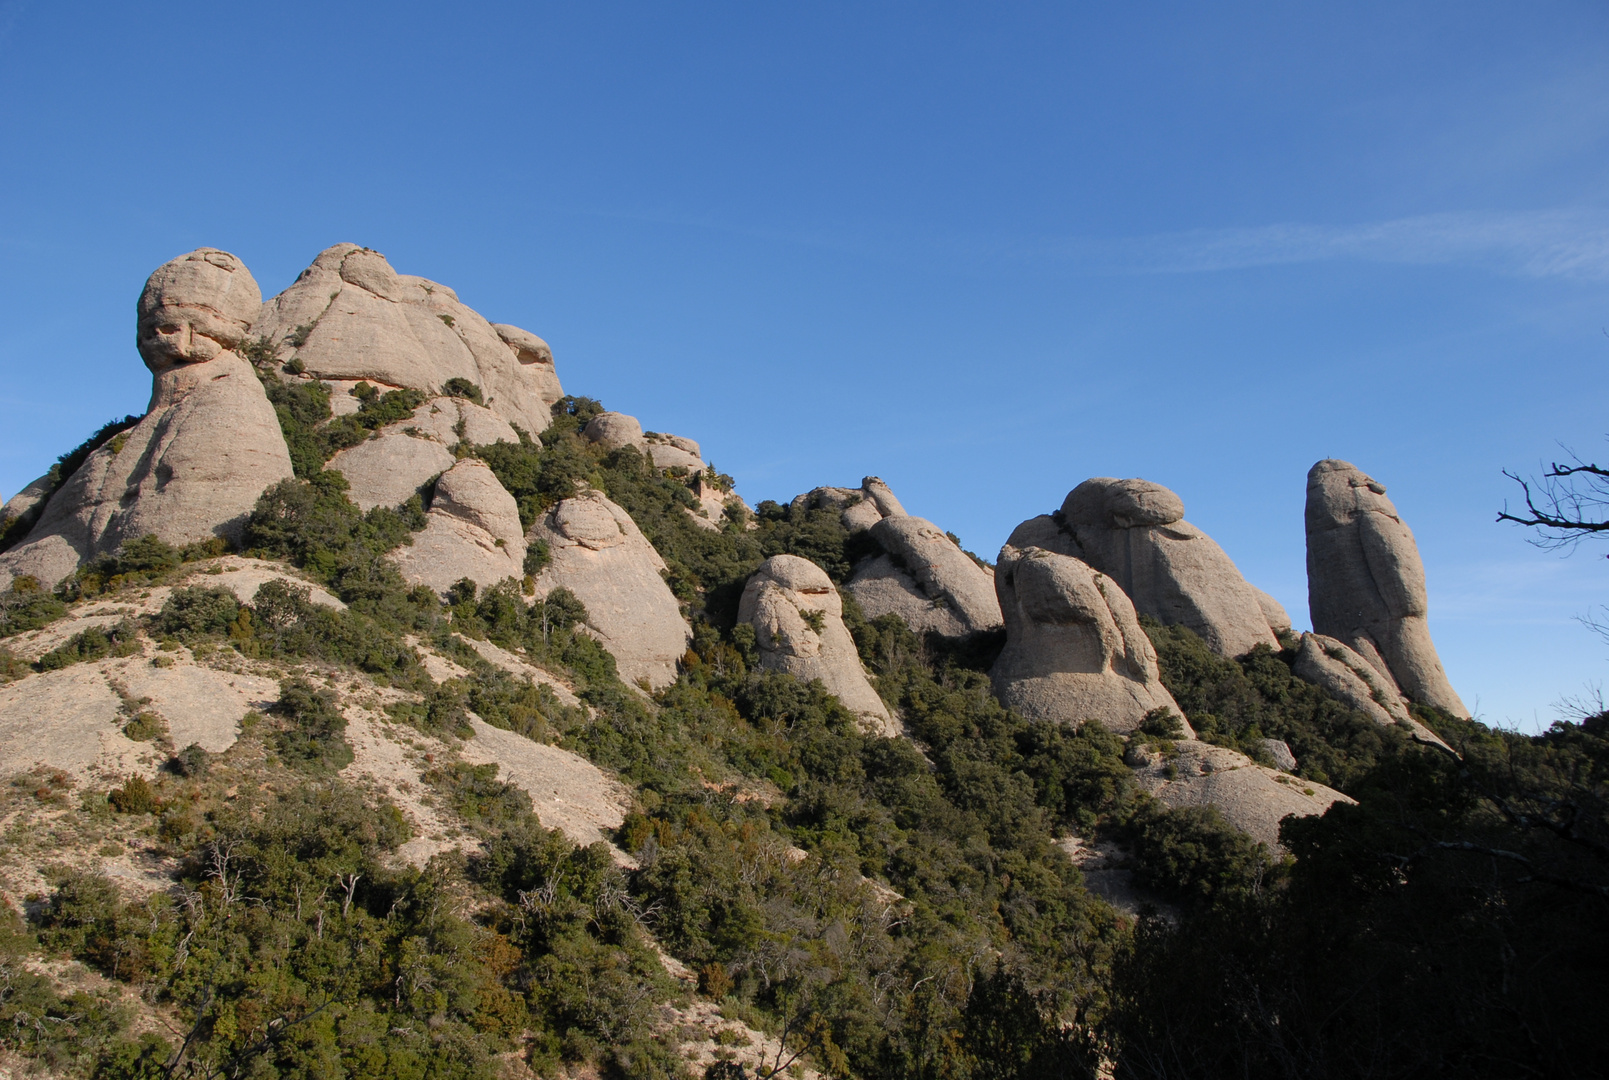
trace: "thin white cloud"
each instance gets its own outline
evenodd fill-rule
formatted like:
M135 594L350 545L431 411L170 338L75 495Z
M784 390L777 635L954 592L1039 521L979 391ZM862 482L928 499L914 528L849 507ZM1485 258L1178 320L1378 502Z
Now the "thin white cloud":
M1535 277L1609 278L1609 215L1599 211L1558 210L1516 213L1438 213L1379 222L1340 226L1285 224L1225 229L1205 229L1108 241L1072 241L1053 246L1059 256L1105 269L1135 273L1194 273L1339 260L1436 265L1470 265Z

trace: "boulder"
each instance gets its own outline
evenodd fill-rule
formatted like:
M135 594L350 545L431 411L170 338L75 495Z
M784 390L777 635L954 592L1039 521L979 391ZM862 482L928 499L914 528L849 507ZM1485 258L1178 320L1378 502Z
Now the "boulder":
M384 427L364 442L333 455L326 468L342 472L350 484L349 498L365 511L376 505L394 507L423 489L431 480L453 466L456 459L451 447L462 440L476 445L519 441L513 426L487 409L459 397L437 397L421 405L410 418Z
M137 345L154 381L148 413L138 424L102 445L50 496L23 542L0 556L0 588L15 575L30 574L49 586L71 573L85 560L114 550L124 542L150 534L177 545L216 537L237 538L247 516L264 488L292 475L290 458L274 412L251 365L232 350L245 338L248 324L261 305L258 287L243 263L226 252L203 248L164 264L148 280L139 301Z
M1399 724L1410 729L1418 741L1446 746L1441 739L1411 715L1407 700L1390 677L1340 640L1307 632L1302 637L1293 671L1295 675L1322 688L1332 696L1383 725Z
M656 689L675 681L678 661L687 650L691 635L677 601L662 576L666 564L624 510L593 489L552 505L532 526L527 540L548 545L549 561L535 577L537 595L545 596L552 588L563 587L575 594L587 608L589 629L614 657L621 677L630 684L644 678Z
M411 544L398 549L391 555L405 579L414 585L426 585L444 595L458 580L469 578L484 588L510 578L522 578L526 544L515 500L502 486L491 469L478 459L465 458L446 470L437 482L423 532L414 534Z
M396 274L382 254L351 244L340 244L323 251L289 288L263 305L251 333L268 338L315 377L347 380L364 379L394 387L409 387L436 394L450 379L463 378L480 389L485 405L498 416L535 435L550 423L552 404L562 396L550 352L541 340L513 326L498 330L459 300L451 288L418 277Z
M695 441L684 437L659 433L646 433L644 449L657 469L684 468L694 474L705 472L706 465L702 459L699 444Z
M640 423L636 418L619 412L603 412L593 417L584 428L582 434L588 441L613 450L629 446L641 448L646 440Z
M1253 586L1252 588L1264 616L1270 628L1277 637L1290 633L1292 629L1292 622L1288 614L1279 601L1269 594Z
M582 433L587 440L610 449L617 449L629 446L638 449L659 469L679 467L688 469L691 473L702 473L705 468L698 442L683 437L655 432L645 433L636 417L616 412L603 412L590 419Z
M1033 719L1046 719L1076 725L1094 719L1115 732L1132 732L1150 711L1161 708L1182 712L1160 680L1155 650L1141 628L1131 603L1117 584L1078 559L1037 547L1018 549L1007 544L999 554L995 584L1008 640L990 675L1002 703Z
M55 476L50 472L26 486L0 507L0 550L9 543L23 539L36 521L46 502L56 486Z
M1175 744L1176 754L1155 753L1134 773L1138 785L1170 807L1214 806L1230 824L1279 852L1279 824L1286 816L1321 816L1334 802L1354 803L1349 797L1325 786L1262 766L1236 751L1189 739Z
M1387 488L1347 462L1329 459L1318 462L1309 472L1305 515L1310 609L1314 633L1339 639L1393 680L1411 699L1468 719L1470 714L1448 680L1428 631L1428 603L1424 569L1412 534L1385 493Z
M1297 767L1297 762L1288 744L1282 740L1265 738L1258 740L1258 744L1267 752L1279 770L1286 772L1293 772Z
M1003 624L992 575L966 554L936 526L920 517L886 517L872 527L871 534L885 552L858 565L846 586L869 619L890 613L900 615L918 634L929 630L953 637L996 628Z
M1201 530L1183 520L1184 505L1177 495L1163 486L1140 479L1091 478L1067 495L1061 510L1061 523L1077 541L1085 561L1117 581L1139 611L1169 625L1182 625L1199 634L1213 651L1227 657L1241 656L1259 644L1280 648L1260 592L1248 584L1225 552Z
M818 680L876 734L897 735L898 726L867 678L854 643L842 620L842 600L826 572L805 558L779 554L768 559L748 580L740 601L738 619L755 629L762 670L788 672L802 681Z
M817 509L828 509L840 511L842 524L852 532L868 529L886 517L905 516L904 508L885 483L878 476L864 477L861 488L818 487L791 500L789 510L801 512Z

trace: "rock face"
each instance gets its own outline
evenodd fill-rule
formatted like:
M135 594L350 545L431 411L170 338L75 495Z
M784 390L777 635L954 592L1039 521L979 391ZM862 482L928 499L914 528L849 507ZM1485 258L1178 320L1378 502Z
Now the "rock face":
M465 458L444 472L437 483L424 530L414 535L412 544L398 549L392 555L404 577L412 584L424 584L442 594L464 577L484 588L508 578L522 577L526 544L514 498L503 488L490 468L477 459Z
M228 252L202 248L164 264L149 278L138 302L138 347L153 376L153 394L145 418L95 451L47 501L23 543L0 556L0 586L25 573L49 585L72 573L84 560L116 549L122 543L151 533L170 543L183 544L216 536L235 537L260 493L267 487L292 475L289 455L274 412L250 364L234 352L260 306L260 291L244 265Z
M842 600L826 572L810 561L793 555L776 555L764 562L748 581L740 602L738 618L755 629L763 670L788 672L802 681L818 680L848 708L880 734L895 735L899 729L867 678L854 643L842 621Z
M388 425L364 442L335 454L326 467L343 473L350 485L349 498L365 511L376 505L395 507L409 498L435 477L452 467L456 459L450 448L460 440L459 429L462 424L462 440L480 446L502 441L518 443L518 436L509 423L483 407L461 398L437 397L421 405L409 419Z
M1161 708L1182 712L1160 681L1155 650L1141 628L1131 603L1116 583L1075 558L1038 547L1019 549L1008 544L999 555L995 583L1008 641L991 674L998 698L1025 716L1077 725L1092 719L1121 734L1134 730L1150 710Z
M935 525L921 518L905 516L881 518L870 531L886 553L859 564L846 586L869 618L891 613L899 615L918 633L931 630L949 637L998 628L1003 624L992 575L969 557Z
M1285 816L1321 815L1336 801L1351 803L1355 801L1333 789L1261 766L1236 751L1191 740L1176 743L1177 756L1170 758L1155 752L1136 772L1136 780L1145 790L1171 807L1214 806L1235 827L1274 849L1279 849L1279 823Z
M1259 644L1280 648L1264 601L1280 606L1248 584L1225 552L1200 529L1183 520L1184 505L1177 495L1163 486L1140 479L1095 478L1082 483L1069 494L1061 507L1062 523L1076 539L1086 562L1117 581L1138 611L1169 625L1182 625L1198 633L1215 652L1227 657L1241 656ZM1273 614L1289 626L1281 608Z
M656 468L665 469L680 467L695 473L703 472L706 466L702 459L699 444L693 440L678 436L659 433L645 433L637 418L619 412L603 412L592 418L583 431L583 436L589 441L614 450L628 446L636 448L651 460Z
M533 524L527 539L547 543L551 561L535 576L538 596L560 586L569 589L582 601L588 612L588 627L615 658L621 677L630 684L644 678L656 689L675 681L677 661L685 654L691 635L677 601L661 575L666 565L626 512L597 491L589 490L555 504Z
M884 518L906 516L905 510L888 486L879 477L872 476L864 478L860 489L829 487L819 487L796 497L790 502L790 510L804 511L826 508L840 511L843 524L852 532L868 529Z
M352 244L339 244L323 251L289 288L265 304L251 329L253 335L267 337L316 377L346 380L366 379L390 387L409 387L436 394L451 378L464 378L481 390L486 405L493 413L533 434L547 428L551 407L562 395L549 350L541 339L510 325L496 328L461 302L450 288L419 277L397 274L381 254Z
M1305 513L1310 610L1314 632L1341 640L1395 682L1410 698L1466 718L1470 715L1448 681L1432 641L1426 618L1428 607L1424 570L1412 533L1385 494L1386 488L1347 462L1330 459L1318 462L1309 472Z

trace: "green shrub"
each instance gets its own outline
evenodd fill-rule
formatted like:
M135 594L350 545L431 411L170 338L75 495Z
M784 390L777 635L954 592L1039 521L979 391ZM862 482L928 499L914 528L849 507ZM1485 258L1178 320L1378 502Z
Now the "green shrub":
M227 634L235 624L240 613L240 606L234 594L225 588L216 587L184 587L174 589L152 621L152 630L159 635L188 639Z
M148 742L166 738L168 734L168 724L158 715L148 711L143 711L136 714L123 728L123 734L131 740Z
M481 388L465 377L454 377L443 383L442 392L445 396L456 397L466 399L478 404L484 404Z
M43 655L34 665L38 671L57 670L75 663L131 655L139 650L138 629L132 621L125 619L110 628L91 627L73 636L61 646Z
M108 801L118 812L126 814L153 814L161 807L154 788L140 776L136 775L130 777L120 788L114 789L108 794Z
M343 737L346 724L332 692L318 689L303 679L294 677L280 682L280 699L268 710L283 721L273 745L283 760L294 767L313 771L338 772L353 760L353 750Z
M62 600L41 587L37 579L27 574L14 578L8 588L0 592L0 638L40 628L67 614L67 606Z

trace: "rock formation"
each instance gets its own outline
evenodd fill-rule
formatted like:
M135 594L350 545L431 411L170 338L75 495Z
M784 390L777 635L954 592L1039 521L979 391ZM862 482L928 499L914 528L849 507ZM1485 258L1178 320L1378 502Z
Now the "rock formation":
M72 573L84 560L114 550L124 542L149 534L179 545L216 536L235 537L262 490L292 474L290 459L276 416L250 364L235 352L261 305L259 288L241 261L226 252L202 248L164 264L149 277L138 303L138 348L153 377L153 393L145 418L98 449L50 496L25 540L0 557L0 586L25 573L49 585Z
M1145 755L1145 761L1136 770L1136 779L1142 788L1171 807L1213 806L1235 827L1274 849L1279 849L1279 822L1288 815L1309 816L1322 814L1335 802L1355 802L1344 794L1315 782L1293 777L1258 764L1239 752L1189 739L1175 744L1176 756L1153 750Z
M829 487L819 487L796 497L790 502L790 509L801 512L814 509L831 509L840 511L843 524L853 532L870 528L885 517L906 517L905 510L886 484L879 477L871 476L864 478L860 489Z
M450 379L464 379L480 390L487 408L533 435L548 427L551 405L563 396L549 350L543 340L512 326L495 327L460 301L451 289L423 278L397 274L380 253L351 244L339 244L323 251L289 288L265 304L251 328L252 335L268 338L314 377L336 380L368 380L385 388L409 387L437 394Z
M1181 713L1160 679L1155 650L1140 627L1132 605L1116 583L1075 558L1038 547L1019 549L1008 544L999 555L995 582L1008 642L990 674L1000 701L1030 718L1053 720L1074 725L1095 719L1111 730L1125 733L1135 729L1151 709L1166 708Z
M1347 462L1329 459L1317 462L1309 472L1305 513L1310 610L1314 632L1341 640L1393 681L1412 699L1466 718L1470 715L1447 678L1428 631L1425 574L1413 535L1385 494L1386 488Z
M412 584L424 584L443 594L458 580L469 578L484 588L509 578L522 577L526 543L514 498L503 488L490 468L477 459L465 458L444 472L436 484L424 531L414 534L412 544L397 549L392 555L404 577Z
M1177 495L1163 486L1140 479L1097 478L1085 481L1068 494L1061 508L1062 524L1077 540L1084 560L1119 583L1138 611L1169 625L1182 625L1198 633L1215 652L1227 657L1241 656L1259 644L1279 649L1270 614L1290 627L1277 603L1248 584L1225 552L1200 529L1183 520L1184 506ZM1265 602L1273 604L1274 613L1265 610Z
M911 516L885 517L871 527L871 535L886 552L857 566L846 586L869 619L893 612L901 617L918 633L931 630L950 637L1001 627L1002 620L992 575L966 554L931 522Z
M587 608L589 628L615 658L621 677L630 684L644 678L655 689L675 681L677 663L686 651L691 636L676 599L660 574L667 566L627 513L599 492L589 490L555 504L535 522L528 535L529 542L543 541L548 545L549 561L535 577L538 596L562 585L576 595Z
M755 630L763 670L788 672L803 681L820 680L827 690L879 734L896 735L899 727L868 680L854 643L842 621L842 600L826 572L807 559L785 554L771 557L748 579L740 602L738 619Z
M636 448L649 458L656 468L665 469L680 467L695 473L703 472L706 467L702 459L699 444L693 440L678 436L654 432L646 434L637 418L619 412L603 412L593 417L583 430L583 436L591 442L614 450L628 446Z
M368 440L333 455L326 468L342 472L350 484L349 498L365 511L376 505L394 507L410 498L432 479L452 467L457 460L451 448L460 441L478 446L500 442L518 442L518 435L509 423L486 408L457 397L437 397L421 405L409 419L385 426Z

